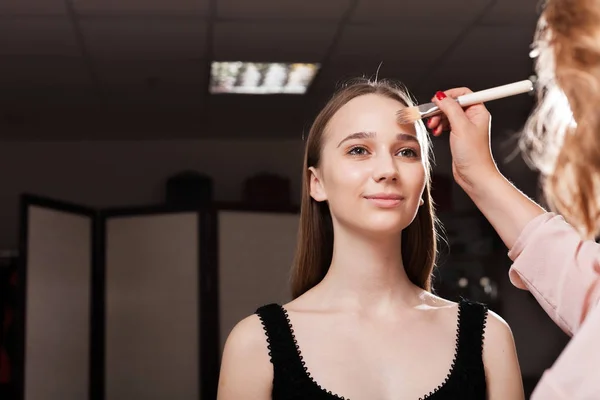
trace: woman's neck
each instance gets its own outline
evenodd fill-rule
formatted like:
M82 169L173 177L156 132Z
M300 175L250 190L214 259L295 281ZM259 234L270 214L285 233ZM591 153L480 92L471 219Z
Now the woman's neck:
M394 304L397 308L398 304L414 305L421 291L410 282L405 272L402 260L400 235L381 237L368 237L356 233L344 231L335 234L332 262L328 272L323 281L319 284L321 296L330 303L346 309L354 309L358 311L367 309L370 313L379 311L386 312Z

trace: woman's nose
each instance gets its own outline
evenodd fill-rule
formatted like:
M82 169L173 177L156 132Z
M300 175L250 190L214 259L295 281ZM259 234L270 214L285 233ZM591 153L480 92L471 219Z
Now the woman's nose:
M393 180L394 181L398 179L399 175L398 169L393 156L394 155L387 154L376 157L373 161L375 163L373 177L375 181Z

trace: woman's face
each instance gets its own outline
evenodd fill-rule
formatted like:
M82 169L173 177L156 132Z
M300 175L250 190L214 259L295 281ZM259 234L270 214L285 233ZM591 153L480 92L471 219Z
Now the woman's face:
M317 201L327 201L334 221L347 228L373 234L398 234L413 221L421 204L426 178L426 163L422 154L422 138L418 138L414 126L398 125L395 118L396 112L405 106L399 102L381 95L369 94L352 99L339 110L330 121L324 133L320 167L311 169L311 196Z

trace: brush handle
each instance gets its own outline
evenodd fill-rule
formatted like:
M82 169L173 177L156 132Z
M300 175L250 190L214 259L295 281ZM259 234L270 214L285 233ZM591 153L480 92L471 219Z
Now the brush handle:
M455 99L462 107L465 107L498 99L528 92L533 90L533 84L529 79L517 82L492 88L460 96Z
M530 79L521 81L492 88L460 96L455 99L462 107L467 107L472 105L486 102L515 95L530 92L534 87L533 83ZM417 106L418 114L420 119L428 118L433 116L442 114L442 112L435 103L431 102ZM407 121L412 121L411 117L407 117L400 123L408 123ZM411 110L408 108L399 112Z

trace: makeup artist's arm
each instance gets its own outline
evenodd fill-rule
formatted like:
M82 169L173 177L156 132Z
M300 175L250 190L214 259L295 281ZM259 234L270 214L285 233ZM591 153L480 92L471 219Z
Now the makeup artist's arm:
M268 400L272 398L271 394L273 377L273 369L269 358L266 339L261 323L257 315L252 315L238 323L231 332L226 342L223 354L220 373L217 400L237 400L241 399L256 400Z
M453 171L456 180L490 222L509 249L509 256L514 262L509 273L514 286L530 291L553 320L568 334L573 335L600 300L600 245L592 241L583 241L576 230L557 215L548 213L518 190L497 170L491 154L489 132L490 115L483 105L469 107L464 111L453 99L434 100L443 110L451 125L450 143L453 157ZM451 98L470 92L466 89L454 89L446 92ZM432 126L435 135L440 132L440 118L436 117Z
M452 128L452 132L449 137L452 154L452 167L455 180L470 197L492 225L507 247L511 249L528 223L545 212L539 205L527 197L513 185L498 171L491 152L490 136L489 132L491 119L490 114L483 104L476 105L469 107L464 111L456 102L449 98L441 100L434 98L434 102L445 112ZM436 136L440 135L442 128L440 116L431 118L430 127ZM448 96L454 98L472 91L465 88L448 90L444 93Z

